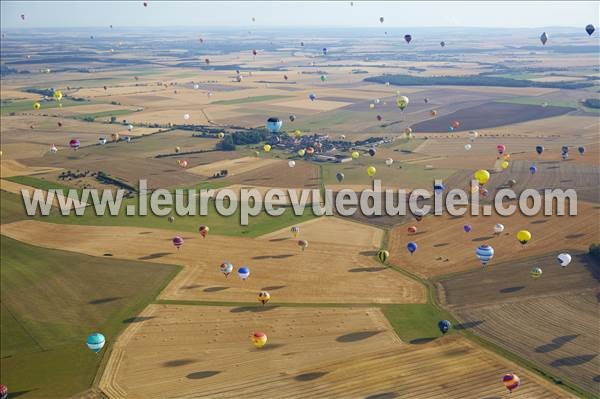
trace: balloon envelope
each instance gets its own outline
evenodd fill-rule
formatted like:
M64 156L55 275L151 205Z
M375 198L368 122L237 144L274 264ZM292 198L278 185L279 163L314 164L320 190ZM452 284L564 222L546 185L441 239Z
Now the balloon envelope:
M588 24L585 28L586 32L591 36L594 33L595 29L594 25L592 24Z
M89 335L87 339L86 344L93 352L97 353L102 349L105 344L105 338L103 334L99 333L96 332Z
M411 254L415 252L416 251L418 246L417 245L415 242L409 242L407 245L407 249Z
M281 128L283 123L281 119L274 117L272 117L267 119L266 126L267 130L272 133L276 133L280 131Z
M248 278L250 274L250 269L247 267L243 266L239 268L237 272L239 277L244 280Z
M503 376L502 380L506 388L511 392L516 389L520 386L520 379L516 374L508 373Z
M479 246L476 250L476 255L480 260L481 264L485 267L492 258L493 258L494 254L494 249L490 246L486 244L484 244Z
M467 224L463 226L464 231L466 232L470 232L472 230L472 226L469 224Z
M482 185L487 183L488 182L490 178L490 174L487 170L481 169L477 170L474 174L475 179Z
M557 256L557 260L559 263L561 267L565 267L569 265L571 262L572 258L570 254L566 253L562 253Z
M446 320L442 320L438 322L438 327L440 331L442 334L446 334L450 329L452 325L451 325L450 321Z
M536 145L536 150L537 154L541 155L543 153L544 149L544 147L540 145L538 145L537 147Z

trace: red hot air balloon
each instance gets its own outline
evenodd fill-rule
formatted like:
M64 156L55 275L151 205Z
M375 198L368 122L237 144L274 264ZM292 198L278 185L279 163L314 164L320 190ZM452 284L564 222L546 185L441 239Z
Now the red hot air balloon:
M409 226L407 230L409 234L416 234L418 230L416 226Z
M209 231L210 230L208 226L204 225L201 225L199 228L199 232L202 237L205 239Z
M505 151L506 150L506 146L502 144L498 144L496 148L497 148L498 154L502 155Z

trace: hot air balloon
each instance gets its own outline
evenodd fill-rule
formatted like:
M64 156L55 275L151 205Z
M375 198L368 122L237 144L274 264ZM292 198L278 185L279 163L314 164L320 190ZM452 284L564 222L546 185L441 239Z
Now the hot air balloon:
M486 188L482 187L479 191L480 195L480 197L487 197L489 193L489 192Z
M190 119L190 115L186 113L186 114L183 115L183 119L185 120L189 120Z
M409 127L408 127L404 129L404 133L406 137L406 138L410 138L412 135L413 130Z
M455 129L458 129L456 128L460 127L460 121L456 120L454 120L451 122L451 126Z
M20 14L20 18L23 20L25 20L25 14Z
M377 115L376 118L378 121L382 121L382 119L383 119L381 115Z
M57 147L53 144L52 145L50 148L50 152L52 153L56 153L58 151Z
M117 133L112 133L111 136L112 141L115 142L119 141L120 135Z
M326 75L321 75L320 78L321 82L325 82L327 78Z
M204 238L207 236L210 229L209 227L205 225L201 225L200 227L199 225L199 231L200 235Z
M305 150L306 153L309 157L313 155L315 151L315 149L314 148L309 146Z
M70 149L71 148L75 150L79 149L80 145L80 140L78 139L71 139L69 142Z
M490 246L486 244L481 244L476 250L476 255L479 259L483 267L484 265L484 268L493 257L494 255L494 249Z
M560 266L562 267L566 267L567 266L571 263L572 259L571 255L567 253L562 253L557 256L557 261L558 261Z
M505 227L501 224L499 223L494 225L494 233L497 235L501 234L504 231Z
M379 19L380 23L383 23L384 21L384 17L380 17Z
M41 108L41 104L38 102L37 102L33 104L33 109L38 110Z
M369 177L373 177L376 173L376 168L373 166L369 166L367 169L367 173Z
M537 166L534 164L532 164L529 168L530 174L534 175L537 171Z
M252 336L252 341L255 347L258 348L262 348L267 342L267 336L265 333L261 332L254 332Z
M298 139L302 136L302 132L299 130L295 130L293 134L294 136L294 138Z
M448 128L448 132L453 132L454 131L454 127L453 126L449 126Z
M466 224L463 226L463 230L468 233L472 231L472 226L470 224Z
M323 55L327 55L328 50L326 49L328 48L323 48L322 51Z
M57 101L61 101L63 97L63 96L62 92L59 90L55 90L53 93L53 98Z
M585 151L585 147L581 146L578 147L578 153L579 151L580 155L584 155Z
M276 117L271 117L267 119L266 125L266 129L271 133L277 133L279 132L281 128L283 123L282 120Z
M506 149L505 145L501 144L500 144L496 146L498 154L502 155L505 151Z
M452 326L449 320L442 320L438 322L438 327L440 331L442 334L446 334L450 329Z
M540 145L537 145L535 149L538 155L541 155L543 153L544 149L544 147Z
M526 230L522 230L518 232L516 236L518 241L523 245L527 244L530 241L532 237L530 232Z
M264 305L270 300L270 293L266 291L260 291L258 295L258 301L262 303L264 307Z
M256 56L257 54L257 52L254 48L252 51L253 56Z
M412 39L412 36L410 34L406 34L405 36L404 34L404 38L407 43L410 43Z
M442 194L445 188L443 184L439 183L440 184L436 183L435 185L434 183L434 193L440 195Z
M370 148L368 151L369 155L371 156L375 156L376 152L376 149L374 148Z
M308 241L304 240L299 240L297 243L297 244L302 250L303 251L307 248L309 244Z
M292 122L294 122L296 118L296 116L292 114L292 115L289 116L289 120Z
M541 268L539 267L533 267L530 272L530 276L535 279L540 278L543 272Z
M172 240L172 244L179 250L179 249L184 243L184 242L183 238L179 236L175 236Z
M377 252L377 257L380 263L385 264L390 255L389 252L389 251L381 249Z
M351 153L351 157L354 159L355 159L359 158L360 154L358 151L354 151Z
M445 47L446 43L443 41L441 41L440 44L441 47Z
M310 101L315 101L317 98L315 94L314 93L310 93L309 96Z
M540 41L541 41L543 45L545 45L548 39L548 34L547 36L546 32L543 32L540 36Z
M290 168L294 168L296 165L295 161L294 160L290 160L289 162L288 160L288 165Z
M418 230L416 226L411 226L407 228L408 233L411 234L416 234Z
M585 29L589 36L590 36L594 33L595 29L594 25L593 24L589 24L587 25L586 25Z
M418 209L413 213L413 217L414 216L416 221L421 221L423 219L424 215L424 211L419 209Z
M104 137L99 137L98 141L100 145L105 145L107 142L106 138Z
M301 149L297 151L298 156L303 157L305 154L305 150L303 149Z
M439 113L435 110L431 110L430 113L430 115L434 117L438 115L436 114Z
M128 143L131 142L131 137L129 136L125 136L124 135L123 140Z
M181 150L182 149L178 146L177 145L174 149L175 153L179 153Z
M563 154L568 153L569 149L569 147L565 145L563 147L562 145L561 151Z
M219 139L223 139L225 135L225 133L224 132L220 132L217 134L217 138Z
M179 166L184 169L188 167L188 161L186 160L179 160L177 161Z
M509 391L511 393L520 386L520 379L516 374L508 373L503 376L502 380L505 386Z
M288 80L288 76L286 75L283 76L284 80L288 81L286 80Z
M409 100L408 97L404 96L398 96L396 100L396 104L399 109L403 111L407 106L409 104Z
M143 2L143 6L146 7L148 6L148 2Z
M174 216L169 216L167 220L168 220L169 223L174 223L175 219Z
M465 150L469 151L470 149L471 151L472 146L471 144L467 144L464 146Z
M271 145L267 144L266 143L263 147L263 150L266 152L270 152L271 148Z
M234 265L229 262L226 261L222 263L219 268L220 272L224 274L226 277L227 278L232 272L234 267L232 266Z
M388 158L385 160L385 164L390 167L393 165L394 160L392 158Z
M239 268L237 272L239 277L243 280L245 280L249 277L250 273L250 269L248 267L244 266L243 266Z
M470 131L468 134L470 141L474 141L479 135L480 134L476 131Z
M489 181L490 177L490 173L486 170L482 169L478 170L474 173L474 178L478 181L480 185L484 185L485 184Z
M296 238L298 235L300 231L300 227L296 226L292 226L290 230L294 238Z
M340 183L344 180L345 176L342 172L337 172L336 175L336 180Z
M500 166L501 166L502 169L507 169L509 166L509 162L507 161L503 161Z
M8 389L6 385L0 384L0 399L7 399L8 395Z
M415 242L409 242L407 245L407 249L411 255L416 251L418 246L417 245Z
M86 341L86 345L87 345L89 349L96 353L97 353L102 349L105 344L105 338L103 334L97 332L89 335Z

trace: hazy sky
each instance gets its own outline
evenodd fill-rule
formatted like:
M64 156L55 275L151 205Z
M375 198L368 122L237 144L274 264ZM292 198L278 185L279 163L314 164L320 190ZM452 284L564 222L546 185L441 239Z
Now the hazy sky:
M203 2L183 1L148 1L148 8L143 7L143 1L1 1L1 19L2 29L21 27L59 27L126 26L226 26L230 27L252 25L259 26L277 26L400 27L404 26L417 27L485 26L490 27L534 27L563 26L582 27L590 23L598 26L600 7L598 1L513 1L415 2L396 2L354 1L354 6L350 6L350 1L276 1L248 2L210 1ZM382 25L378 20L382 15L386 19ZM21 20L20 14L25 14L25 21ZM252 16L256 18L256 23L251 21Z

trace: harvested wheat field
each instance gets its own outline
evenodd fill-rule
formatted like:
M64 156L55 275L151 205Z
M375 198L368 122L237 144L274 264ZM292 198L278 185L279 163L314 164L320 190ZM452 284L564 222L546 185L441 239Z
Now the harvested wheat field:
M152 398L176 397L247 398L286 397L374 398L378 397L401 398L427 397L432 398L501 397L506 394L499 378L507 371L517 372L522 380L522 386L518 392L520 398L562 398L568 395L516 366L476 347L459 337L448 337L421 345L405 345L401 343L379 310L370 308L244 308L161 305L150 305L120 337L115 346L100 382L100 388L111 397ZM263 349L254 349L248 336L255 331L267 333L268 341Z
M243 157L241 158L213 162L209 164L201 165L187 169L187 172L207 177L211 177L217 172L224 170L228 170L228 175L234 175L243 173L258 169L274 163L278 163L277 160L254 157ZM283 162L279 162L282 168L284 166Z
M110 253L114 258L144 260L159 263L183 265L185 269L161 292L160 299L254 302L260 289L271 291L273 303L297 302L314 303L425 303L425 290L419 283L376 263L374 248L370 245L365 247L325 242L311 241L311 237L302 235L311 245L303 252L295 239L275 238L268 241L212 235L203 240L200 236L183 236L186 244L178 251L170 244L174 234L166 230L134 228L62 225L29 221L24 221L3 226L2 234L38 246L61 249L98 256ZM219 271L219 265L225 261L231 261L236 268L246 264L251 270L251 276L245 281L238 278L235 272L227 278Z
M61 170L61 168L27 166L15 160L2 160L0 163L0 178L25 175L39 174L44 173L57 172Z
M262 167L241 172L230 177L225 181L242 185L251 185L271 187L282 188L319 188L319 166L309 162L300 161L296 161L296 165L293 169L288 167L287 162L269 159L267 163L259 163Z
M487 267L492 268L497 264L521 258L544 254L554 251L558 253L566 249L586 250L591 243L597 240L599 234L598 225L588 221L597 219L600 215L600 208L587 202L578 201L578 216L546 216L539 214L529 217L518 212L508 217L502 217L495 214L486 217L465 215L459 218L447 215L425 217L421 222L411 222L419 229L415 235L407 233L408 223L392 229L389 248L392 263L425 277L442 275L482 267L475 254L477 246L488 243L495 249L494 257ZM521 230L529 230L533 236L531 240L525 247L516 240L516 233ZM417 242L418 250L410 256L405 245L410 241ZM505 231L497 237L492 229L497 222L505 225ZM471 233L465 233L462 228L466 223L472 226Z

